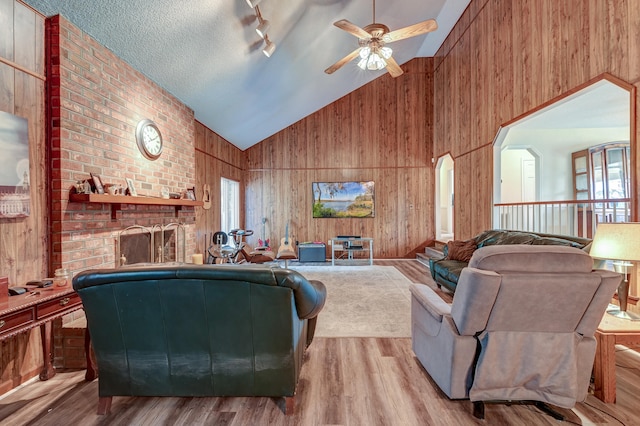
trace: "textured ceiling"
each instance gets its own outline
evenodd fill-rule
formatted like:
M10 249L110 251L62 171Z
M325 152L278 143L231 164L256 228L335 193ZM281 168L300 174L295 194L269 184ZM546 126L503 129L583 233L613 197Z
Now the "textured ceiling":
M230 142L243 150L261 141L382 75L386 71L362 71L352 62L329 76L323 70L357 48L357 39L332 25L337 20L346 19L362 27L372 22L373 3L368 0L263 0L259 6L264 18L272 23L267 36L278 46L271 58L264 57L262 39L254 32L257 25L254 10L248 6L246 0L118 0L98 1L76 0L23 0L46 16L61 14L77 26L193 109L198 120ZM438 20L439 29L432 33L393 43L394 57L400 65L416 57L434 55L468 4L470 0L381 0L376 3L376 21L383 23L393 30L431 18Z

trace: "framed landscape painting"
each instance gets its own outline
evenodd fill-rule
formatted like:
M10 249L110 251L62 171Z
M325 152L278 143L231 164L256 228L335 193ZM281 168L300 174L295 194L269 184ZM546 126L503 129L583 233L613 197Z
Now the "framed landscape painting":
M29 153L28 124L27 119L4 112L0 112L0 218L9 218L26 217L30 215Z
M346 182L312 182L313 204L313 218L374 218L374 181L365 181L361 182L351 181Z

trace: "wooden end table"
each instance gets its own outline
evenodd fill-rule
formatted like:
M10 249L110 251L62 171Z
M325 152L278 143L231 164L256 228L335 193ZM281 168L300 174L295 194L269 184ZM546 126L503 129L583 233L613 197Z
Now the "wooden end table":
M635 345L640 344L640 321L632 321L618 318L605 313L605 314L595 334L597 343L597 347L594 364L594 395L599 399L606 403L615 403L616 399L615 353L615 344L630 345Z

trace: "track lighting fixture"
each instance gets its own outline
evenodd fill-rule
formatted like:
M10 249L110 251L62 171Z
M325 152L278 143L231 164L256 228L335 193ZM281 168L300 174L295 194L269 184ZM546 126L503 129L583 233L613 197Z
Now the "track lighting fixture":
M247 0L247 2L251 7L255 9L256 17L259 23L256 29L257 34L262 38L263 38L266 44L262 51L267 57L271 57L271 56L275 50L276 46L274 43L269 40L267 33L270 27L270 22L262 17L260 9L257 5L262 1L260 0Z
M270 41L267 35L265 33L265 37L264 39L266 43L265 47L263 48L263 52L265 56L270 57L274 52L276 48L276 45Z
M247 0L247 4L253 8L256 12L256 17L258 20L258 26L256 27L256 31L260 37L262 37L266 43L262 51L267 58L270 58L273 53L276 49L276 45L269 40L269 36L267 36L267 32L272 25L267 20L263 18L258 5L262 0Z

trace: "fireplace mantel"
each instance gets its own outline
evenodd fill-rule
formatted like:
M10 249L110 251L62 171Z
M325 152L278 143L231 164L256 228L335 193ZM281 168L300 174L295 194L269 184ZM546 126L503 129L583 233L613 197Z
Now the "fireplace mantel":
M121 204L140 205L158 205L175 206L176 214L183 206L196 207L202 207L204 202L184 199L166 199L150 197L138 196L110 195L106 194L82 194L70 193L69 198L70 202L111 204L111 212L112 219L116 219L116 212L121 209Z

